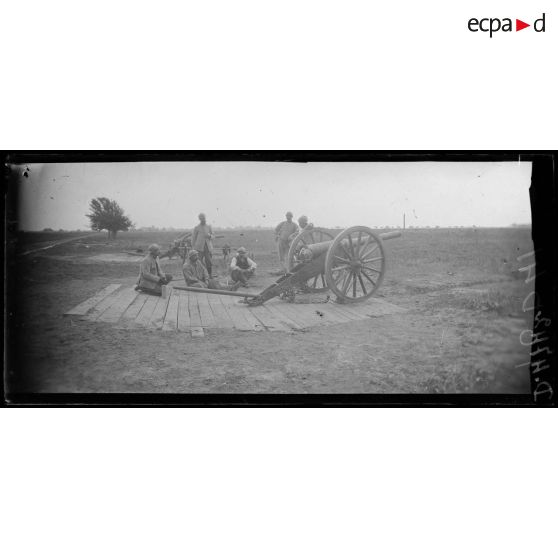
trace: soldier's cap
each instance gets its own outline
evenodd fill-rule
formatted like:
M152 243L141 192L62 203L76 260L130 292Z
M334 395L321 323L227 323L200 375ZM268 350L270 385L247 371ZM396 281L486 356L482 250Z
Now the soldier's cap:
M198 256L199 254L197 250L191 250L189 253L188 257L191 258L194 256Z
M238 248L237 252L240 254L246 254L247 252L247 250L243 247L239 247L241 248Z
M286 213L286 217L291 217L291 218L293 217L293 213L289 211L289 212Z
M157 251L158 250L160 250L160 246L157 244L151 244L148 248L149 253L153 253Z
M300 222L308 222L308 217L304 215L303 215L298 218L299 223Z
M200 213L198 216L199 219L203 218L201 217L205 218L206 216L204 213Z

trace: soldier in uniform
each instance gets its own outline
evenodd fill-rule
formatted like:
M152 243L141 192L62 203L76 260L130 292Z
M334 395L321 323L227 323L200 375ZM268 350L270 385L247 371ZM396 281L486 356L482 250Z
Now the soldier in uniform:
M193 229L192 240L192 248L197 251L202 262L205 266L210 277L211 277L212 267L212 256L213 246L212 242L213 236L213 232L211 226L206 223L206 217L204 213L200 213L199 216L200 223Z
M301 231L313 228L313 224L309 222L307 215L303 215L298 218L298 223Z
M220 287L218 283L211 278L207 270L199 257L198 250L192 249L188 256L188 262L183 265L183 273L187 286L210 289L219 289Z
M137 284L134 289L159 296L162 294L162 286L168 284L172 279L172 275L164 273L161 267L159 259L161 250L157 244L151 244L148 248L148 253L140 265L140 271Z
M231 248L228 243L225 243L222 248L223 258L223 259L225 266L228 264L229 258L230 256Z
M308 222L308 217L304 215L300 216L298 220L299 227L296 232L292 234L289 238L289 245L290 245L297 235L306 230L311 230L314 226L313 224Z
M290 238L298 232L298 226L292 221L293 215L290 211L286 213L286 221L281 222L275 229L275 239L277 243L281 270L284 274L286 271L286 259L290 244Z

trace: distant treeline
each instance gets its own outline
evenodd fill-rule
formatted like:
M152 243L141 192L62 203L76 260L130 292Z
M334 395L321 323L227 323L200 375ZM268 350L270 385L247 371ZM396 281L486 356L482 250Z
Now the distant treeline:
M406 229L456 229L479 228L530 228L532 224L518 224L514 223L507 226L497 226L493 227L487 226L468 225L452 226L407 226ZM192 230L192 228L156 227L141 227L137 228L131 228L129 232L172 232L181 233ZM61 229L45 228L41 230L26 230L20 229L20 233L83 233L96 232L89 229ZM252 226L239 226L235 227L213 227L214 231L237 231L256 230L260 231L269 230L274 230L274 227ZM400 229L403 227L397 226L373 226L372 229ZM337 226L333 227L323 227L332 230L338 229L341 230L348 227Z

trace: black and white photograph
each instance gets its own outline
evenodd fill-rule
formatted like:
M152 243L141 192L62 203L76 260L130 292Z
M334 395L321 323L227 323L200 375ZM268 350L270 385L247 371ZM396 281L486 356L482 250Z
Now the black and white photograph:
M4 361L0 402L2 504L0 508L0 548L8 558L369 558L453 558L550 556L556 524L556 417L558 229L556 72L557 28L552 3L501 2L256 1L84 2L23 0L3 4L0 152L4 190Z
M531 160L445 158L354 161L346 160L165 160L164 153L155 160L85 161L7 162L14 195L15 227L12 242L15 281L12 285L15 298L6 386L8 396L49 394L248 395L493 395L530 395L535 294L535 252L532 238L530 192L534 164Z

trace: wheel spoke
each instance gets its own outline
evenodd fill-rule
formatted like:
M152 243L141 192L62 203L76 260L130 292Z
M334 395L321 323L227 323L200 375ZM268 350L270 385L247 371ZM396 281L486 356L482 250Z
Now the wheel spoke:
M381 270L378 270L369 266L363 266L361 267L369 271L373 271L379 274L381 273Z
M356 298L356 286L357 288L356 279L356 273L353 272L353 298Z
M341 242L339 245L345 253L348 258L351 259L352 259L352 255L351 254L346 247L345 247L343 243Z
M315 289L317 284L318 278L320 276L316 275L313 282L312 288L314 288Z
M371 279L366 272L365 272L361 270L361 274L375 287L376 286L376 282Z
M365 260L360 259L360 263L364 264L365 263L370 263L376 261L382 260L385 259L381 256L379 257L373 258Z
M362 248L361 252L364 253L371 241L374 240L372 236L368 235L367 239L364 243L362 247Z
M348 288L350 284L351 277L353 272L351 270L347 275L343 284L343 286L341 290L344 296L345 295L346 295Z
M364 283L362 279L361 273L359 273L358 276L359 281L364 294L365 296L367 293Z
M376 243L375 243L371 250L367 253L363 253L361 256L361 260L362 259L366 258L372 255L379 247L380 246Z
M362 231L359 231L357 243L356 248L356 256L358 257L360 253L360 247L362 235Z
M352 263L348 259L340 257L341 256L334 255L334 256L336 259L348 264Z
M338 271L343 269L347 269L350 268L350 265L346 264L343 264L343 265L332 268L332 272L334 271Z
M352 239L352 235L350 234L348 234L348 238L351 254L353 258L355 257L355 253L353 244Z

